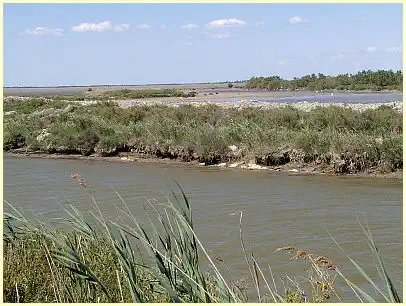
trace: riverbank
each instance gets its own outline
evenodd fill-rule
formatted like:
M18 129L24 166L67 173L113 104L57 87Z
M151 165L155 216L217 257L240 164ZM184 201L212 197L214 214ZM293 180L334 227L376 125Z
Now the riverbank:
M118 102L97 101L93 103L78 104L68 100L38 99L9 100L4 103L4 135L3 144L5 151L20 153L24 152L33 153L106 157L115 157L124 161L156 159L192 163L208 166L239 168L252 170L289 171L293 173L368 174L376 175L393 173L403 169L403 131L401 103L375 105L361 104L363 108L312 103L298 103L294 105L269 104L262 109L258 103L229 107L232 103L214 104L210 103L170 105L139 105L124 107Z
M326 167L314 165L282 165L278 167L270 167L257 165L253 162L249 163L243 161L232 163L224 163L207 166L203 163L196 161L185 162L168 158L159 158L141 154L135 155L131 155L120 152L117 156L105 157L95 155L85 156L77 154L50 154L38 152L26 152L22 150L13 150L3 152L3 157L26 158L81 160L123 163L132 163L139 164L139 163L178 167L198 167L202 168L206 167L222 169L231 169L241 171L257 171L268 172L271 174L276 174L278 173L288 175L303 176L314 175L333 176L342 175L350 177L403 180L403 170L398 170L394 172L382 173L372 170L362 172L342 174L335 173L333 169L327 169Z

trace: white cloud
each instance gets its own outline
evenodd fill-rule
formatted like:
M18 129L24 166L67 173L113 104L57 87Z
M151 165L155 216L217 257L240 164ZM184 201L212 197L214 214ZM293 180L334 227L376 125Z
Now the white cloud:
M198 28L198 25L196 24L187 24L180 26L185 29L189 29L187 30Z
M130 25L128 24L123 24L119 25L115 25L114 27L114 31L119 32L125 31L129 29L130 27Z
M28 29L27 28L23 34L29 35L42 36L48 35L59 36L65 35L64 34L64 30L60 28L50 29L47 27L36 27L34 30Z
M386 52L393 53L397 53L402 51L402 46L394 46L396 47L392 47L386 48L383 50Z
M147 24L141 24L137 25L137 28L142 29L150 29L151 27L151 25Z
M257 26L259 26L264 25L264 21L260 20L262 21L258 21L254 24Z
M92 31L101 32L112 29L112 25L110 21L103 21L105 22L95 23L82 23L76 26L73 26L71 29L76 32L83 32Z
M367 52L373 52L377 51L377 47L375 46L368 46L366 49Z
M233 27L244 26L248 24L245 21L233 18L231 19L226 19L214 20L204 26L207 28L210 29L215 29Z
M160 28L163 29L167 29L167 26L165 25L161 25Z
M288 63L290 61L287 59L281 59L283 60L278 60L278 64L280 65L284 65Z
M295 17L292 17L288 19L289 23L293 24L306 23L310 21L307 19L302 19L302 18L298 16L293 16Z

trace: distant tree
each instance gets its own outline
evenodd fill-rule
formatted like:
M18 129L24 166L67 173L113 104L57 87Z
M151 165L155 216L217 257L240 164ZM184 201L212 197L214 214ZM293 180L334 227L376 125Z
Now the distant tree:
M232 88L233 86L233 84L229 83L228 86L228 88Z
M354 74L340 74L336 76L327 76L321 73L316 74L306 75L300 78L295 78L292 80L284 80L278 76L260 77L253 77L247 81L246 86L247 89L262 89L275 90L279 88L288 89L296 89L319 90L329 89L348 90L372 90L393 89L402 90L403 72L399 70L395 72L391 70L379 70L375 71L369 70L364 70Z

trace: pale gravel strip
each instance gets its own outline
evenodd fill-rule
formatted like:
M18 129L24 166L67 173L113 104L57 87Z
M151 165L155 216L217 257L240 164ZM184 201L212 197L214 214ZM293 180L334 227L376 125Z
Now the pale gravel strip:
M205 102L189 101L184 101L180 100L175 102L171 101L157 100L115 100L124 108L137 106L156 105L165 105L173 107L177 107L181 105L187 104L195 106L216 105L225 108L240 108L238 109L253 107L264 109L271 109L290 105L291 106L306 111L310 111L317 107L327 107L331 105L337 105L335 106L345 107L360 111L364 111L368 109L375 109L382 105L387 105L391 106L396 110L403 113L403 102L399 101L380 103L333 103L327 102L323 103L317 102L304 102L288 103L268 102L264 102L248 100L242 100L238 102L213 102L209 101Z
M252 107L264 109L271 109L290 105L291 106L304 111L310 111L318 106L325 107L332 105L349 108L360 111L364 111L368 109L375 109L382 105L387 105L391 106L396 110L403 113L403 102L401 101L378 103L355 103L307 102L308 101L292 103L265 102L253 100L242 100L234 102L204 101L196 101L195 99L185 98L164 98L160 99L114 100L109 101L116 102L123 108L153 105L166 105L172 107L177 107L180 105L192 105L198 107L208 105L216 105L225 108L236 108L240 109L245 108ZM74 104L89 105L98 103L98 100L88 100L84 101L65 101ZM31 98L29 97L22 97L8 96L3 99L5 103L12 99L25 101ZM50 98L42 98L48 102L52 102L54 100Z

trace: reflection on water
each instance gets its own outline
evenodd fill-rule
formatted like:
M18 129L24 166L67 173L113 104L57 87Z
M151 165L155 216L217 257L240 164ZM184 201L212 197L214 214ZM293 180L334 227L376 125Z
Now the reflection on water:
M134 212L143 216L146 199L154 198L164 203L171 190L175 188L174 179L181 185L191 200L197 233L211 254L223 258L225 271L232 271L232 278L238 279L249 274L240 245L239 234L239 211L243 211L243 231L246 247L253 251L260 265L267 271L269 264L278 280L286 274L306 277L305 265L289 262L289 256L273 252L277 247L295 245L311 252L329 257L353 281L363 287L368 287L367 283L355 270L329 237L327 229L350 255L362 264L367 272L379 279L364 235L357 222L357 217L368 223L397 288L402 292L402 183L398 181L342 177L300 176L230 169L204 168L181 166L92 161L37 159L4 157L4 199L23 209L26 214L34 214L40 218L49 220L63 215L67 200L86 213L92 206L88 193L73 182L70 175L75 172L80 173L92 188L104 214L111 219L117 218L120 202L113 192L112 187L119 192ZM345 293L352 300L351 293Z

